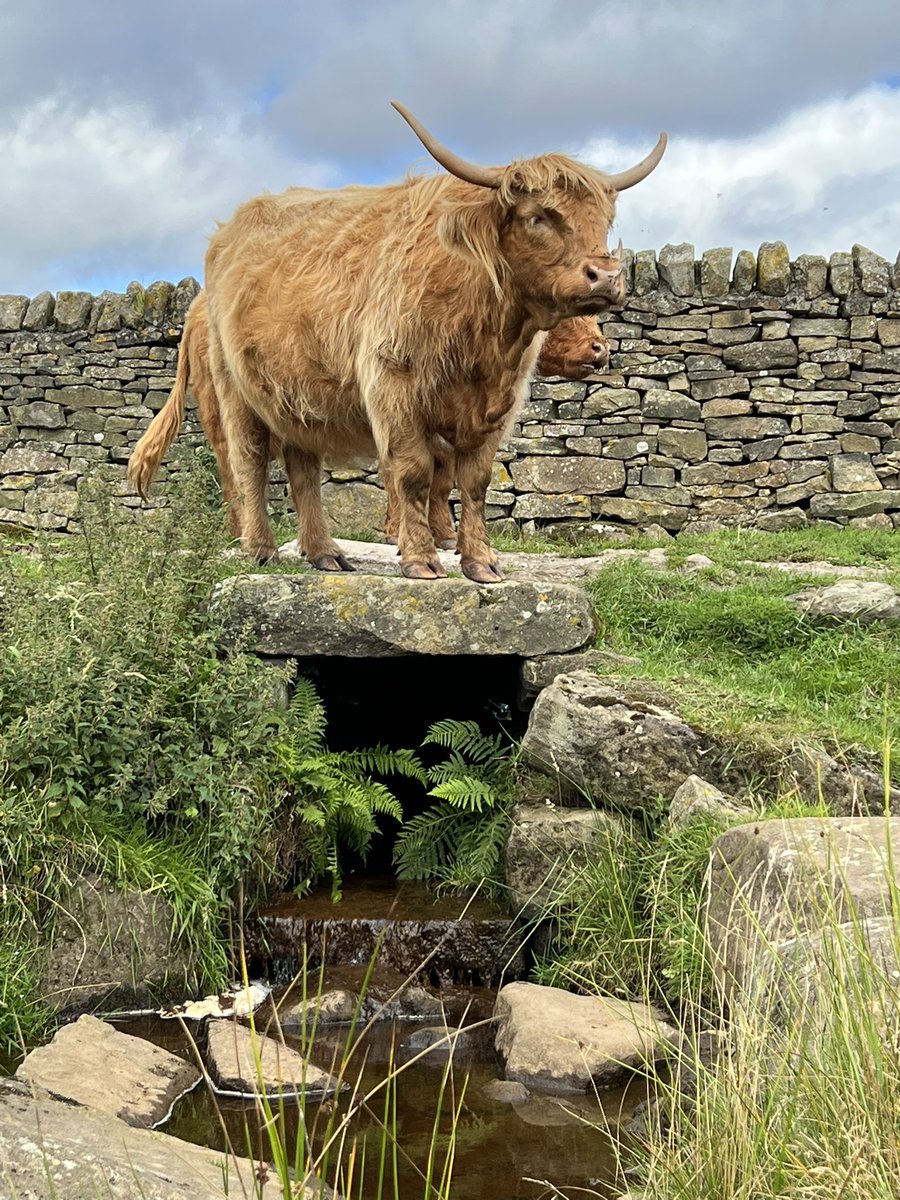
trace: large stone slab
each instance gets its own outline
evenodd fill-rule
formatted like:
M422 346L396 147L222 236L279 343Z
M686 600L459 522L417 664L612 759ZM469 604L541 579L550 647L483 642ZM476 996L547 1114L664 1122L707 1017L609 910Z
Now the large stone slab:
M732 828L717 839L712 848L707 883L706 928L716 974L728 990L749 987L781 944L819 935L821 931L849 921L876 921L891 913L892 899L900 885L900 817L843 817L761 821Z
M155 1200L224 1200L223 1180L228 1179L232 1196L252 1196L257 1200L280 1200L283 1192L273 1173L266 1183L256 1175L257 1164L241 1157L230 1156L154 1131L132 1127L108 1114L60 1100L17 1079L0 1080L0 1196L5 1200ZM306 1200L331 1194L308 1185L300 1194Z
M494 1014L497 1026L495 1045L505 1064L505 1078L532 1088L558 1092L580 1092L592 1087L604 1088L617 1085L633 1070L663 1057L666 1047L678 1038L677 1031L648 1006L610 997L574 995L560 989L522 982L505 985L498 994Z
M622 809L639 810L655 806L661 796L669 800L689 775L701 773L704 748L698 735L676 715L654 704L628 697L625 691L607 684L587 672L579 671L558 677L538 695L522 745L523 755L532 766L556 778L565 794L586 795L596 802L607 801Z
M26 1081L72 1103L98 1110L136 1127L151 1128L166 1119L175 1100L200 1081L200 1073L194 1065L146 1040L120 1032L101 1020L85 1014L73 1024L62 1027L48 1044L31 1051L17 1070L17 1075Z
M486 588L462 580L420 581L372 576L299 574L235 576L216 586L212 603L222 612L228 630L237 636L249 625L252 648L259 654L298 657L325 655L349 657L385 657L417 654L440 655L511 655L526 657L577 650L594 640L594 617L584 592L572 586L509 581Z
M277 1096L299 1095L312 1100L332 1095L343 1086L335 1077L317 1067L278 1038L253 1031L237 1022L222 1022L210 1023L207 1038L208 1068L215 1087L223 1093Z

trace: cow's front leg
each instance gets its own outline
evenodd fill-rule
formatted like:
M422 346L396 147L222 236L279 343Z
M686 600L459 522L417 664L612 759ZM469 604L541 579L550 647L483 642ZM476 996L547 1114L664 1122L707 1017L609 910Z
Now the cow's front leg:
M485 518L486 495L490 481L493 461L500 442L500 433L491 436L479 450L457 454L456 463L457 482L461 497L461 511L458 536L458 546L463 574L471 580L481 583L495 583L503 580L499 557L490 545Z
M391 438L386 459L386 477L390 478L396 495L398 522L398 539L402 574L408 578L421 579L446 578L446 572L441 565L428 520L429 496L432 485L434 462L431 449L425 439L406 435L403 439Z
M298 522L298 542L314 569L328 572L351 571L355 570L332 538L322 509L321 496L322 463L319 455L292 445L285 445L282 452Z
M449 449L434 451L434 472L429 500L429 523L433 538L438 548L448 550L456 549L457 544L457 535L450 510L449 496L454 484L456 469L455 453Z

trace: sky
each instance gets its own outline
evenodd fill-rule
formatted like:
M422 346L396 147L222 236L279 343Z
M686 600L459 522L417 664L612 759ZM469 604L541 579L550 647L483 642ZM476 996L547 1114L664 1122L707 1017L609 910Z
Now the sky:
M784 239L793 255L848 250L857 241L894 261L900 248L900 3L896 0L486 0L154 0L153 5L126 0L0 0L0 294L77 289L123 291L128 283L202 276L206 239L243 199L294 184L322 187L387 182L434 166L388 101L401 99L442 141L467 158L491 164L555 149L612 172L643 158L665 128L670 146L657 172L619 198L615 236L635 251L678 242L756 250L762 241Z

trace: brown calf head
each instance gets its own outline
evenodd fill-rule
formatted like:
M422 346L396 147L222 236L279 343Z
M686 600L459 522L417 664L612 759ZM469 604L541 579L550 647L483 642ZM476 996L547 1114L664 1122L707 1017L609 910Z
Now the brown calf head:
M552 154L515 162L503 168L487 168L465 161L435 140L411 114L395 103L431 155L452 174L485 190L483 195L464 193L448 204L438 230L444 245L475 259L488 273L498 295L519 303L546 329L568 316L600 313L623 303L625 294L620 245L614 253L609 251L608 238L618 192L639 182L655 168L665 150L666 134L661 134L655 149L640 163L621 174L607 175L560 155Z
M578 317L564 320L548 334L541 350L536 371L543 376L557 376L574 380L581 379L593 372L605 369L609 360L609 342L600 331L596 319L592 317Z

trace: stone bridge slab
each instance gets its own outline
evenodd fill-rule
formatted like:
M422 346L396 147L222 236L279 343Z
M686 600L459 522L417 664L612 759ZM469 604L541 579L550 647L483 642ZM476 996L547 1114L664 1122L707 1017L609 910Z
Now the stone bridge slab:
M594 618L588 598L580 588L569 585L511 581L484 587L462 580L419 581L359 574L325 575L300 573L231 576L216 587L212 603L221 610L228 634L237 637L249 629L250 647L260 655L296 657L333 656L375 658L411 655L507 655L527 658L582 649L594 640Z

